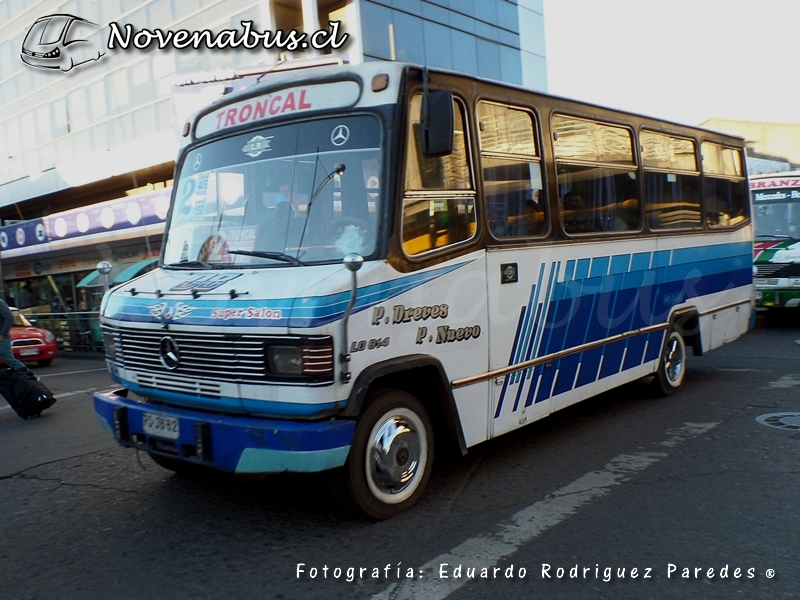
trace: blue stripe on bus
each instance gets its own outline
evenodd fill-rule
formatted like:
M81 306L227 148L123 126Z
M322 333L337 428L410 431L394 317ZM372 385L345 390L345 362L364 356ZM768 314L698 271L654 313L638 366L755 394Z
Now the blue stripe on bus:
M624 254L622 255L616 255L611 257L611 264L609 272L610 275L618 274L622 274L628 272L631 260L631 254Z
M520 315L515 335L512 346L511 355L509 360L509 364L512 364L511 360L515 354L519 339L527 308L528 307L523 306L520 311ZM511 375L509 373L504 379L503 385L498 402L495 414L495 419L499 416L507 388L511 379Z
M562 280L558 276L558 266L552 262L547 292L541 302L536 301L537 311L533 332L529 332L526 350L520 355L521 343L517 344L516 363L534 356L543 356L585 343L666 321L672 307L693 298L747 285L752 282L752 246L747 242L701 247L572 260L566 262ZM519 382L513 410L517 410L522 395L526 397L525 406L544 400L598 380L657 359L660 355L664 332L659 331L617 342L525 371L525 379L506 378L495 416L500 416L503 396L512 391L508 387ZM546 264L541 264L539 290Z
M633 254L630 268L630 271L642 271L648 269L650 266L651 256L651 252L643 252L639 253Z
M563 282L567 282L571 281L575 272L576 262L575 260L568 260L565 267L564 273L564 277Z
M160 322L148 310L162 301L171 309L177 310L178 303L183 303L194 310L184 316L167 318L167 322L184 324L205 325L221 323L232 326L263 326L265 321L276 327L316 327L341 319L349 302L350 290L335 294L299 298L261 299L257 301L259 308L267 308L282 315L278 319L268 319L239 317L224 319L211 317L215 309L251 308L255 301L246 298L221 302L219 299L193 298L180 298L165 300L140 295L128 297L109 296L106 316L131 322ZM425 284L468 264L469 261L454 265L401 277L391 281L365 286L359 289L353 313L364 310Z
M587 278L589 275L589 270L592 259L586 258L584 259L579 259L576 267L575 274L575 280L581 280Z
M522 342L518 348L515 363L523 362L528 350L531 338L531 332L535 326L534 319L538 317L538 311L529 310L523 331ZM529 309L538 305L539 293L541 289L546 265L542 264L539 271L538 282L532 287L528 305ZM513 374L513 382L517 382L525 374L522 372L517 372Z
M671 250L665 250L661 251L657 251L653 253L651 264L651 268L656 268L660 267L669 266L672 252Z
M590 277L602 277L608 274L608 270L610 259L607 255L603 257L596 257L592 259L591 267L590 272Z
M525 381L529 379L531 375L531 369L524 369L519 372L521 382L515 400L514 407L514 411L516 411L518 407ZM543 305L539 303L536 308L536 313L534 331L538 327L541 317ZM526 355L523 357L525 361L529 360L529 355L526 350ZM529 347L530 349L530 342Z

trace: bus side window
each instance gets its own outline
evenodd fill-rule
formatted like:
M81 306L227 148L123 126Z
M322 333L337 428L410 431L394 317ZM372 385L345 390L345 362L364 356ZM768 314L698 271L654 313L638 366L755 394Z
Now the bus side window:
M737 181L712 177L705 177L704 198L706 206L706 216L709 227L734 226L746 220L748 209L748 195L745 180Z
M730 148L711 142L702 142L701 151L703 157L704 185L703 197L707 223L709 227L734 226L749 220L749 195L746 178L743 172L743 161L739 149Z
M634 157L632 132L626 127L601 123L563 115L554 115L552 122L560 199L559 206L562 227L567 234L631 231L640 229L637 171Z
M693 140L644 129L640 134L640 141L642 149L642 160L645 171L645 193L647 220L651 229L702 228L701 198L699 170L697 166L696 145Z
M529 111L486 101L478 103L479 130L484 194L490 232L496 238L539 236L547 232L547 217L541 170L534 133L534 117Z
M422 94L415 94L411 100L408 135L406 173L406 188L403 203L402 236L404 252L412 256L471 239L477 234L477 222L475 206L475 193L469 167L464 111L459 101L454 99L455 131L452 154L440 157L424 157L421 151L420 128Z

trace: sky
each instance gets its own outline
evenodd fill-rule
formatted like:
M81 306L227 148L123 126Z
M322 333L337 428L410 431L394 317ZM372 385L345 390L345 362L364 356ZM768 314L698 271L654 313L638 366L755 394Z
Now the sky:
M687 124L699 124L711 118L800 124L800 0L544 0L545 32L549 93Z

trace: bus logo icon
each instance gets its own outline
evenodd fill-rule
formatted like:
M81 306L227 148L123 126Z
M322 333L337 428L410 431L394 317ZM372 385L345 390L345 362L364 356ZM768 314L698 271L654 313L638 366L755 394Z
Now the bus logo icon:
M106 53L99 32L101 28L96 24L76 16L65 14L54 14L37 19L28 31L22 43L20 57L23 62L32 67L43 69L57 69L66 72L77 66L100 59Z
M350 134L349 129L346 125L339 125L334 128L331 134L331 142L336 146L341 146L347 142Z

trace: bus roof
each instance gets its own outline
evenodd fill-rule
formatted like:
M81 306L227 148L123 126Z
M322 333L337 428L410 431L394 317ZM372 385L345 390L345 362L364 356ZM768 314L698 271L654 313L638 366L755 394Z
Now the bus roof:
M692 125L683 124L654 117L532 90L516 85L438 68L432 68L417 64L387 61L374 61L357 64L347 64L337 57L327 59L301 60L284 62L231 72L228 78L213 79L213 83L222 84L226 81L237 81L236 92L232 86L226 89L226 93L196 112L188 121L193 124L192 131L210 114L257 97L261 97L300 85L312 85L311 79L331 84L343 79L362 82L359 97L354 100L349 96L337 104L333 102L323 108L367 107L396 102L400 91L400 84L406 72L427 70L430 74L441 74L457 78L482 82L495 89L505 89L513 93L531 94L547 101L562 104L567 111L579 110L588 114L597 112L617 115L641 122L647 127L647 122L664 126L708 134L720 141L743 147L743 138L737 135ZM376 91L370 83L376 76L387 76L386 86ZM181 140L181 147L191 142L194 136L185 135ZM290 106L286 111L279 109L280 116L292 111ZM178 86L184 88L195 83L190 81ZM237 113L230 118L240 118L244 113ZM217 115L216 119L225 124L224 118ZM208 80L200 80L198 84L208 84ZM205 130L203 137L214 132ZM294 99L295 105L300 100L296 95ZM244 108L245 113L250 109Z

